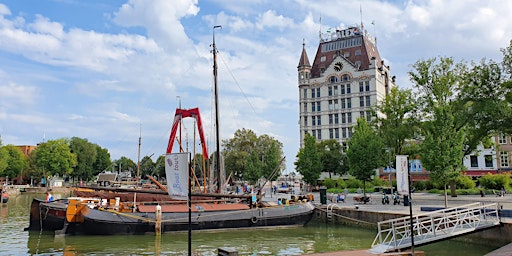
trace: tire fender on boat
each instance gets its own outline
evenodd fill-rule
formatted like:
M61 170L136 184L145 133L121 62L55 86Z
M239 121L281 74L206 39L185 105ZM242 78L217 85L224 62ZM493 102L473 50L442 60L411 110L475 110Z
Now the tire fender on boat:
M252 224L256 224L258 222L258 218L255 216L253 216L253 218L252 216L250 220Z

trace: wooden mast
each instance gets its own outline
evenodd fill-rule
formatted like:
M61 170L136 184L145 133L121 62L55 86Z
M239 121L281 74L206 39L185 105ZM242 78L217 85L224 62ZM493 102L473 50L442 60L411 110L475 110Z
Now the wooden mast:
M213 66L214 84L215 106L215 113L216 135L216 155L215 159L216 163L217 183L217 193L223 193L222 183L225 178L221 170L221 164L220 157L221 159L220 148L220 128L219 121L220 117L219 112L218 91L217 78L217 62L216 58L217 51L215 43L215 28L223 28L219 25L213 26L213 45L212 43L213 51L213 62L214 60Z

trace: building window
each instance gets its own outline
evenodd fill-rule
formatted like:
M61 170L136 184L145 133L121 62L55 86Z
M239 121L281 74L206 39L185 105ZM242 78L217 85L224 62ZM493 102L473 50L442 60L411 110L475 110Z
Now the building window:
M320 88L316 88L316 97L319 98L320 98Z
M369 81L365 81L365 91L370 91L370 82Z
M329 114L328 117L329 115L329 124L333 124L333 114Z
M332 96L332 88L330 85L328 88L328 96Z
M334 102L334 108L335 110L339 109L338 99L335 99Z
M370 96L366 96L366 106L371 106L371 103Z
M500 135L498 139L499 144L506 144L507 142L507 137L503 135Z
M321 140L322 138L321 134L321 130L319 128L317 131L317 136L318 140Z
M304 126L307 126L308 124L308 118L306 115L304 118Z
M306 99L307 97L307 89L303 89L303 98Z
M346 128L342 128L342 138L346 138L347 136Z
M313 87L311 90L311 98L315 98L315 90Z
M334 131L335 129L335 138L338 139L339 137L339 128L335 128Z
M334 138L334 132L332 128L330 129L329 130L329 138L332 139Z
M331 76L329 80L330 80L330 83L336 83L337 81L337 77L335 76Z
M501 151L500 153L501 167L509 167L509 159L508 152L504 151Z
M348 129L348 137L351 138L353 134L352 129L350 126Z
M347 121L348 123L352 123L352 113L347 113Z
M320 112L321 110L320 105L321 107L321 102L319 102L321 101L317 102L317 111Z
M364 107L364 97L362 96L359 97L360 101L360 107Z
M345 124L346 122L346 114L344 113L341 114L342 120L342 124Z
M348 84L346 86L346 93L349 94L351 93L351 86L352 85Z
M337 124L339 123L339 118L338 114L334 114L334 123Z
M316 106L315 102L312 102L311 106L312 112L315 112L316 110Z
M328 108L329 110L333 110L333 100L329 100L328 103Z
M317 119L317 125L320 126L321 124L321 117L319 114L316 119Z
M372 112L371 111L367 111L366 114L367 122L371 122L372 116Z
M304 103L304 112L307 112L307 103L308 102Z
M316 130L312 130L312 136L316 138Z
M345 99L341 99L341 108L344 109L346 108L346 100Z
M361 80L361 82L359 82L359 92L363 92L364 90L364 84Z
M336 86L338 85L334 86L334 95L338 95L338 86Z
M326 60L326 56L322 56L320 60L321 62L325 62Z
M473 155L471 155L470 158L470 166L473 167L478 167L478 160L477 156Z
M342 77L342 81L350 81L350 76L346 75L343 75Z
M365 116L365 112L364 111L360 111L359 115L361 119L362 117L364 119Z
M361 50L356 50L355 52L355 56L360 56L361 54Z
M350 109L351 107L351 98L347 98L347 108Z
M315 126L316 124L316 116L312 116L312 126Z
M492 167L490 168L494 167L493 164L493 160L492 155L484 155L485 163L485 167Z
M341 95L344 95L345 93L345 85L341 85L340 87L341 91Z

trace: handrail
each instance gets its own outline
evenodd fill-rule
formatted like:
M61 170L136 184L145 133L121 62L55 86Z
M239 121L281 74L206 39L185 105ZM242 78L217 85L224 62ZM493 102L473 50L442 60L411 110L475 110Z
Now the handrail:
M485 204L475 203L470 204L424 213L413 216L413 222L412 226L415 238L415 244L420 244L437 240L473 231L477 229L493 226L499 224L498 203ZM372 251L383 252L410 247L411 225L409 216L378 222L378 233L372 244Z

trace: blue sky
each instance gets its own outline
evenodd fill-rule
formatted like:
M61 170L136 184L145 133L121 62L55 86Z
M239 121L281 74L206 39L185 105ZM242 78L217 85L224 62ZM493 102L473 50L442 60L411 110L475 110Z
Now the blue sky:
M441 1L437 0L380 1L368 0L326 1L284 0L233 1L223 0L200 1L196 0L111 0L107 1L91 0L9 0L0 2L0 134L4 145L35 145L45 140L77 136L109 149L113 160L126 156L136 161L139 129L142 135L141 155L162 155L165 151L174 112L180 101L184 108L200 107L208 141L213 144L214 133L212 114L213 105L212 94L213 81L211 47L213 25L222 25L222 29L215 32L218 50L221 132L223 140L232 137L236 129L251 129L259 135L267 134L284 143L287 171L292 171L299 145L297 67L304 38L311 63L318 47L318 34L330 28L353 25L362 21L368 31L376 37L379 50L401 88L411 87L407 73L416 60L440 56L452 56L459 60L478 61L483 58L501 61L499 49L507 46L512 38L512 2L497 0L484 1L470 0ZM186 122L190 151L194 148L192 122Z

